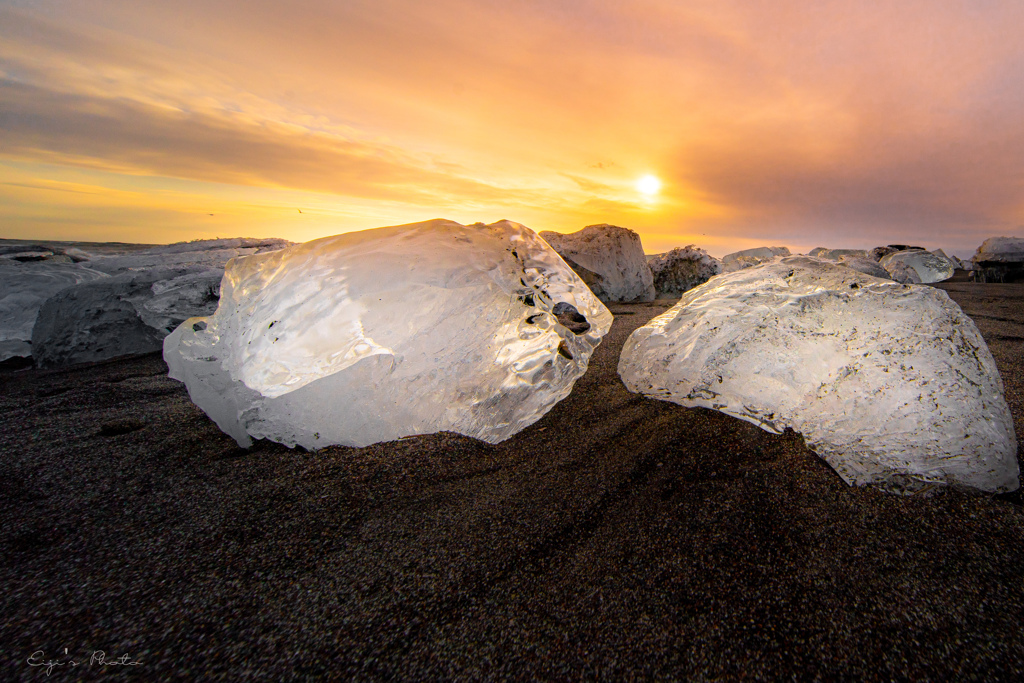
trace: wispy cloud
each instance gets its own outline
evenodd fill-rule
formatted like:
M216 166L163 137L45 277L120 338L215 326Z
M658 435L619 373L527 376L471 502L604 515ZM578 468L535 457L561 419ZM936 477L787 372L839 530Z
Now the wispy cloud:
M902 0L880 6L842 0L812 4L790 0L684 3L667 0L524 2L354 0L350 2L231 0L143 4L118 0L47 0L0 12L0 157L36 166L40 184L55 167L88 169L104 178L142 176L205 183L210 197L230 186L333 195L372 221L409 216L509 217L542 228L577 229L587 222L610 221L639 229L651 251L701 236L724 250L759 240L796 244L867 245L890 239L926 241L967 251L993 232L1017 231L1024 220L1024 52L1019 39L1024 6L1014 1L936 3ZM631 190L634 179L653 172L664 180L663 196L646 203ZM43 209L35 205L19 224L29 225Z

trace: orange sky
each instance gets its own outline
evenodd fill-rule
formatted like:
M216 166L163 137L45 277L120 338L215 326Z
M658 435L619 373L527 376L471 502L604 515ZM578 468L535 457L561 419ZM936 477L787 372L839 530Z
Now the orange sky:
M466 223L510 218L534 229L570 232L601 221L638 230L649 254L694 242L716 255L766 243L803 251L816 246L867 248L891 242L910 242L969 256L985 237L1024 233L1024 3L979 0L900 2L750 0L599 2L323 0L178 0L164 3L0 0L0 237L161 242L220 236L277 236L300 241L351 230L443 217ZM646 173L662 179L661 193L646 199L634 185Z

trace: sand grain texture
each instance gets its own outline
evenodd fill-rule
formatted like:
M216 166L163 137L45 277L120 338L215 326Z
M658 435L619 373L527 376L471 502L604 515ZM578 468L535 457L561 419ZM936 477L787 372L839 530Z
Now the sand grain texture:
M129 654L143 665L114 673L87 666L53 671L48 680L80 678L283 680L316 676L369 679L571 679L811 680L1006 680L1024 677L1024 522L1019 493L995 498L942 489L929 497L902 498L847 486L792 433L776 436L721 414L628 394L616 375L617 354L629 333L671 303L612 305L617 320L571 395L536 424L497 447L453 434L416 437L360 449L332 448L310 453L264 442L242 451L189 401L183 385L168 379L162 358L151 355L54 371L0 370L0 634L2 679L44 680L45 674L24 664L31 652ZM1018 434L1024 434L1024 285L941 284L978 324L1001 370Z

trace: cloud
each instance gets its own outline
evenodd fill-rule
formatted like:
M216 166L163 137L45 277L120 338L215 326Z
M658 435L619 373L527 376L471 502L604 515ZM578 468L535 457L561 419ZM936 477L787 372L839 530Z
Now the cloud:
M308 131L297 131L269 122L257 123L157 107L121 99L108 100L57 92L5 80L0 82L0 132L5 138L4 153L8 157L69 164L79 164L104 169L232 183L289 187L382 199L448 203L463 197L492 197L500 189L473 180L432 169L398 150Z
M989 2L902 0L882 5L845 1L756 0L683 3L668 0L532 2L357 0L341 3L324 0L145 3L116 0L48 0L21 10L0 10L0 155L23 160L218 183L333 193L371 212L472 213L498 215L567 230L602 221L633 226L670 247L671 234L748 245L751 240L822 244L928 238L962 245L1024 222L1024 135L1019 124L1024 108L1024 51L1019 40L1024 4L1010 0ZM666 181L658 202L641 203L629 188L645 172Z

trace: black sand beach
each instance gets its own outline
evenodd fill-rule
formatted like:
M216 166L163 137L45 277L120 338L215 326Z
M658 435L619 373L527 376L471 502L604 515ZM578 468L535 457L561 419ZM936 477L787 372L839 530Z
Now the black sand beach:
M452 434L411 438L361 449L331 448L312 453L263 442L242 451L192 404L157 354L55 371L7 368L0 372L0 648L0 680L137 679L247 680L342 679L999 680L1024 680L1024 514L1019 493L992 497L945 489L907 498L847 486L792 433L776 436L724 415L643 398L625 391L615 372L619 351L629 332L671 304L614 305L615 323L570 396L536 424L497 447ZM978 324L1000 368L1019 437L1024 434L1024 285L940 284ZM138 666L101 666L88 660L102 650L108 662L125 655ZM59 661L50 674L26 662L37 651L37 661Z

